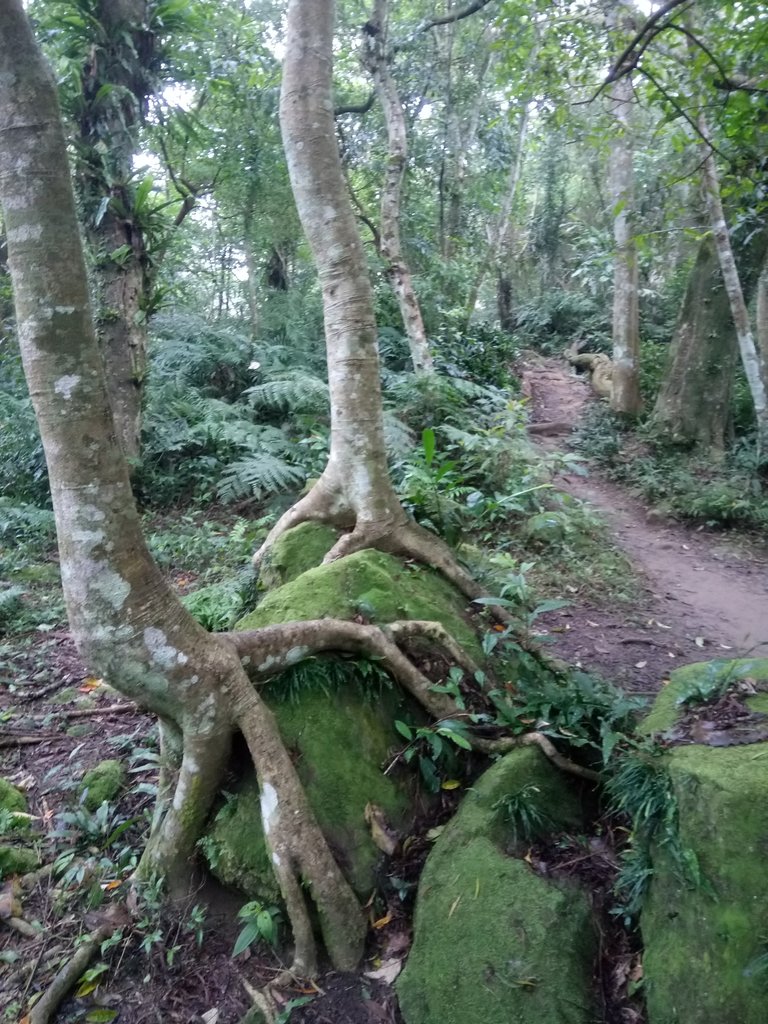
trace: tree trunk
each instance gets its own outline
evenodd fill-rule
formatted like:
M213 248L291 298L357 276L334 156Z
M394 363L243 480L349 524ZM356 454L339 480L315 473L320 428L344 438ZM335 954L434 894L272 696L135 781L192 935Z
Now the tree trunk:
M226 763L232 730L239 727L245 737L260 780L265 836L296 935L295 971L314 973L314 943L299 879L305 880L317 905L331 958L340 969L352 969L361 954L364 922L356 901L326 845L272 717L244 673L234 644L206 633L183 608L153 562L143 540L122 451L115 433L89 302L87 281L54 82L41 56L19 0L6 0L0 11L0 197L6 217L9 254L22 356L46 454L58 536L62 581L72 633L86 666L162 720L164 747L175 755L164 767L158 807L140 871L158 873L171 883L189 881L190 861ZM248 653L256 669L281 664L280 627L269 632L270 652L262 653L258 631ZM282 656L296 650L292 630L288 628Z
M380 229L380 249L387 266L387 272L397 299L409 344L412 361L416 372L432 372L433 365L420 308L408 262L402 250L400 225L403 187L408 158L405 116L390 66L387 47L388 35L388 0L375 0L374 10L368 25L377 30L372 34L366 33L363 60L373 78L376 92L381 104L388 133L388 151L385 175L381 196Z
M632 217L634 213L633 124L633 87L630 75L624 75L612 86L610 96L615 127L611 144L610 192L613 206L614 237L613 346L613 367L611 407L614 412L630 416L638 415L642 407L639 385L639 365L640 355L637 258L633 232ZM621 21L630 9L622 2L617 2L610 12L609 23L619 31L615 33L620 39L625 35Z
M147 364L146 310L151 287L149 267L141 218L137 217L133 162L137 146L135 133L146 101L155 88L149 67L155 58L153 34L148 30L148 0L101 0L93 16L102 37L85 62L81 78L83 103L79 129L82 156L78 166L78 182L87 219L88 235L96 255L94 273L100 309L98 323L110 399L118 435L127 458L137 460L140 449L141 411Z
M507 333L512 333L515 328L515 323L512 280L506 270L499 268L497 272L497 312L500 328Z
M763 264L757 283L756 310L756 339L762 367L764 384L768 388L768 259Z
M674 444L699 447L719 457L724 453L729 420L733 377L737 355L737 347L730 307L712 238L708 236L701 241L696 261L691 271L672 343L668 366L656 402L652 419L654 430Z
M495 266L500 280L502 273L498 267L499 260L509 239L514 204L522 173L524 158L524 150L529 118L527 101L521 112L518 130L516 155L509 172L503 203L494 224L489 227L488 244L481 258L476 278L470 290L466 306L466 322L470 323L485 276Z
M707 148L702 170L703 192L712 230L714 243L721 269L735 327L742 364L754 405L759 449L764 456L768 453L768 401L761 363L755 344L746 303L734 256L721 199L719 178L705 118L702 114L699 118L699 130Z

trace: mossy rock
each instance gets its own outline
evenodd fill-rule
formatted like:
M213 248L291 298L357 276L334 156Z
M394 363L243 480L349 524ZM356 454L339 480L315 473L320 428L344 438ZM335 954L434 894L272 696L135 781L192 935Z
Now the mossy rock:
M410 820L414 797L412 780L385 776L382 770L398 742L392 724L395 718L412 715L394 690L374 697L361 685L331 695L320 689L300 693L298 699L280 694L278 682L263 690L263 695L276 716L281 735L295 759L297 769L320 827L357 895L367 899L376 883L376 869L382 855L371 839L364 815L366 803L377 804L395 829L404 829ZM257 786L251 774L217 815L202 845L214 873L226 884L234 886L251 898L267 903L279 900L279 893L264 843Z
M104 760L88 771L83 777L78 787L79 793L84 794L83 803L88 809L94 811L105 801L111 801L118 795L125 781L125 770L120 762L116 760Z
M534 873L526 862L504 853L510 837L498 809L499 800L531 783L539 788L542 804L551 818L564 827L578 826L582 811L567 779L559 775L535 748L522 748L512 752L486 772L466 796L458 812L440 836L421 876L416 907L414 942L406 967L396 985L405 1024L592 1024L596 1015L591 982L598 942L588 898L574 886L553 882Z
M292 621L331 618L350 620L360 616L374 623L385 623L406 619L440 621L451 635L477 658L482 657L477 635L465 615L466 601L439 574L424 566L407 566L394 556L374 550L363 550L326 565L319 565L267 594L253 612L240 619L235 628L245 630Z
M0 881L13 875L23 875L35 870L39 865L40 861L34 850L23 846L15 846L3 844L0 848Z
M704 882L700 888L684 885L664 849L656 851L649 895L642 912L641 925L645 944L644 971L650 1024L720 1024L728 1020L744 1024L764 1024L768 1014L765 974L754 969L758 959L766 953L766 922L768 918L768 875L764 868L768 850L768 743L740 747L720 748L689 746L675 748L668 756L669 772L678 807L678 827L681 846L695 852Z
M267 589L273 589L293 580L308 570L319 566L338 538L338 532L331 527L320 523L306 522L288 531L279 537L267 554L259 571L259 582Z
M672 748L665 758L678 810L679 846L695 853L703 881L700 886L685 885L665 848L654 850L651 884L640 920L645 945L644 970L649 1024L722 1024L725 1020L747 1024L763 1024L768 1016L765 973L754 968L766 951L766 922L768 918L768 873L763 869L768 850L768 742L721 748L692 744ZM728 679L751 678L759 681L768 679L768 659L740 659L687 666L675 672L643 724L645 731L658 733L670 730L681 712L679 698L697 688L715 686Z
M672 672L668 683L659 693L649 713L640 725L640 731L648 735L665 733L673 729L678 719L685 711L682 701L687 695L697 692L713 692L723 685L746 678L768 683L768 658L748 659L721 659L684 666ZM768 694L762 693L747 699L746 703L754 710L768 712Z
M527 520L524 527L524 534L527 539L542 544L557 543L563 541L567 533L567 518L565 514L557 511L545 511L536 514Z
M27 808L27 802L23 793L4 778L0 777L0 810L12 812L15 811L26 812Z

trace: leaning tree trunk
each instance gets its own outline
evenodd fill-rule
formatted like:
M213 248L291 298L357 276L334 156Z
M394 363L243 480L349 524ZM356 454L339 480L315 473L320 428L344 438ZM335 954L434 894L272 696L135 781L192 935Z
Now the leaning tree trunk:
M208 635L183 608L157 569L144 543L121 448L117 441L89 302L87 281L54 82L34 40L20 0L6 0L0 11L0 199L4 209L21 351L46 455L59 542L62 583L73 636L86 665L161 719L163 748L168 756L162 775L158 808L141 869L175 881L188 879L192 855L226 763L232 731L237 727L244 734L260 780L265 833L296 938L295 970L311 974L315 967L314 942L300 882L305 881L320 911L320 920L332 960L341 968L353 968L361 952L364 924L357 902L324 841L272 717L244 673L234 642ZM297 623L270 633L266 644L254 633L247 654L257 671L284 664L297 652Z
M768 453L768 398L760 358L755 343L741 281L737 269L721 198L719 179L706 120L702 114L698 122L699 131L706 147L706 153L702 167L702 180L704 197L710 221L715 246L735 327L741 361L754 406L759 450L765 457Z
M638 414L642 407L639 385L639 364L640 356L637 255L633 233L632 216L634 212L633 125L633 87L630 75L624 75L612 86L610 97L615 127L611 145L610 186L614 225L613 366L611 407L614 412L630 416ZM620 0L610 11L609 20L619 38L624 36L622 21L631 10Z
M672 343L668 365L657 397L652 419L653 430L675 445L699 447L719 458L724 454L729 423L733 377L738 352L729 302L712 238L708 236L701 240L696 261L691 271Z
M376 92L381 104L388 133L388 150L385 175L381 196L380 225L380 251L387 267L387 272L397 299L409 344L412 362L416 372L432 372L433 365L420 308L408 262L402 250L401 235L401 211L403 187L408 159L406 122L401 102L390 66L388 50L388 0L375 0L374 12L366 27L363 60L373 78Z

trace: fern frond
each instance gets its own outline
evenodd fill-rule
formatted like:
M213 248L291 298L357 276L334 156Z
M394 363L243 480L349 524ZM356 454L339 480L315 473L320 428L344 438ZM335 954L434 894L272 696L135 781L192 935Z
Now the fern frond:
M237 461L227 466L219 482L217 489L220 499L226 502L245 497L260 499L272 494L303 484L305 480L305 473L302 469L266 452L260 452L249 457Z
M299 369L284 373L280 376L249 388L246 392L254 408L289 411L295 413L309 413L324 414L328 412L329 400L327 383L318 377L304 370Z

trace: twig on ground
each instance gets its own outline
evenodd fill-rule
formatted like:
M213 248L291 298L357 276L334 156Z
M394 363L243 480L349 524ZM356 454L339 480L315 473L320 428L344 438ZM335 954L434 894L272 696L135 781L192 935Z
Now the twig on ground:
M103 924L92 932L83 944L79 946L73 955L54 977L51 983L28 1014L28 1024L47 1024L53 1017L59 1005L84 972L100 948L101 943L111 935L116 926L112 924Z

